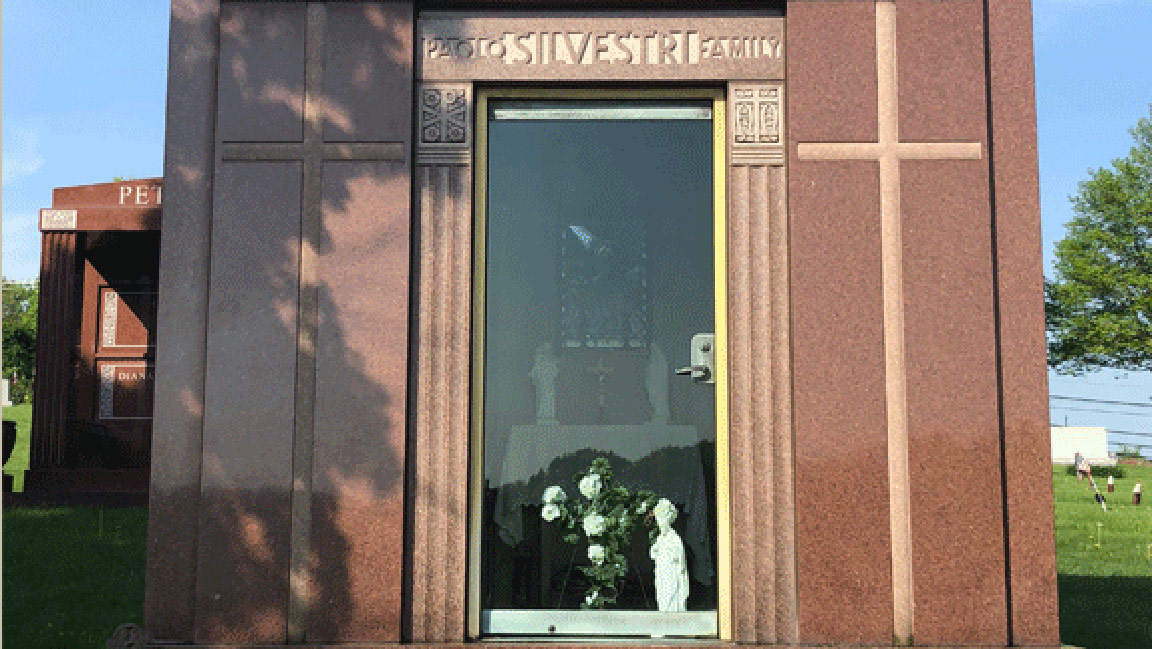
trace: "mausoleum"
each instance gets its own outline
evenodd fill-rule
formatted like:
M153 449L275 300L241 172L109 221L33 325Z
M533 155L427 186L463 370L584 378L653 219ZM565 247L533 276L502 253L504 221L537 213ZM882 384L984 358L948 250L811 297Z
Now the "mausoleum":
M148 489L153 393L156 304L163 180L154 178L55 188L51 208L41 209L39 223L42 240L37 345L37 367L29 469L25 474L24 497L31 500L106 496L143 501Z
M753 2L271 2L176 0L173 4L157 321L145 630L149 646L377 646L552 641L786 645L1058 645L1030 11L1023 0L853 0Z

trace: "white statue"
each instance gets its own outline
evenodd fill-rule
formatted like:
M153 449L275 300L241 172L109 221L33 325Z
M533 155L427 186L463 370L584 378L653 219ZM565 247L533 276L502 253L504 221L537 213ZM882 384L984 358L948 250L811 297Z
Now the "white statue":
M670 371L667 359L658 345L654 341L649 347L649 357L646 372L646 386L652 410L652 415L649 423L658 424L667 424L669 420L669 375Z
M536 395L536 414L537 424L544 425L555 425L559 423L556 417L556 406L555 381L558 374L558 362L553 352L551 342L546 342L539 345L536 350L534 364L529 375L535 387Z
M675 612L686 611L686 604L689 594L689 583L686 558L683 542L678 534L671 526L677 515L676 507L666 499L661 499L653 509L653 516L660 532L650 549L650 556L655 563L655 590L658 610L662 612Z

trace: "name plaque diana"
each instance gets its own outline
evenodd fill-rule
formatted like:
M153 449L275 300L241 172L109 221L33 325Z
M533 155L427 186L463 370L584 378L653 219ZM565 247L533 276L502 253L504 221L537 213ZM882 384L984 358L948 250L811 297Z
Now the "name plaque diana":
M642 15L600 14L551 14L547 16L515 14L464 15L453 12L427 12L419 20L420 75L423 80L500 79L602 79L625 80L680 79L783 78L785 52L782 17L732 12L708 17L646 13Z

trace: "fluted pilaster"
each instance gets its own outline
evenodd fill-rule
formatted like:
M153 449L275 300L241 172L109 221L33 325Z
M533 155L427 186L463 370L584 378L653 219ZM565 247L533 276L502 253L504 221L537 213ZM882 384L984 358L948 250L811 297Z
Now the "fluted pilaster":
M419 91L420 127L418 133L416 191L419 198L419 285L415 454L413 477L413 533L411 605L411 639L418 642L460 641L464 638L469 424L470 382L470 336L472 241L471 169L471 85L423 84Z
M733 579L733 639L739 642L792 642L797 638L791 399L791 368L789 338L788 233L785 169L783 165L783 86L777 83L732 83L729 88L728 273L729 373L732 553Z
M77 233L46 231L42 235L39 312L37 342L37 363L30 463L32 469L58 468L67 465L69 448L76 440L69 440L67 427L70 383L72 374L72 355L76 340L74 317L79 289L77 282Z

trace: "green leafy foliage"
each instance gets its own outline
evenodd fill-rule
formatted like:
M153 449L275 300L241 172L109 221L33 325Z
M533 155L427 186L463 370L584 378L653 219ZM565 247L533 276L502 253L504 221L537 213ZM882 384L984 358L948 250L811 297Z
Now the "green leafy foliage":
M1136 459L1142 459L1143 457L1138 448L1133 446L1123 445L1116 453L1117 458Z
M32 383L35 375L35 352L39 288L38 283L26 284L5 281L2 288L3 378L13 379L10 391L10 397L15 404L29 402L31 398Z
M1118 466L1090 466L1091 475L1096 478L1105 478L1109 477L1118 478L1124 478L1126 474L1123 468ZM1065 474L1075 476L1077 473L1075 465L1066 465Z
M1079 373L1094 368L1152 369L1152 116L1139 120L1131 133L1136 142L1127 157L1114 160L1111 167L1092 170L1089 179L1080 183L1077 195L1072 198L1074 217L1067 225L1067 236L1056 245L1055 278L1045 283L1049 365L1065 373Z

